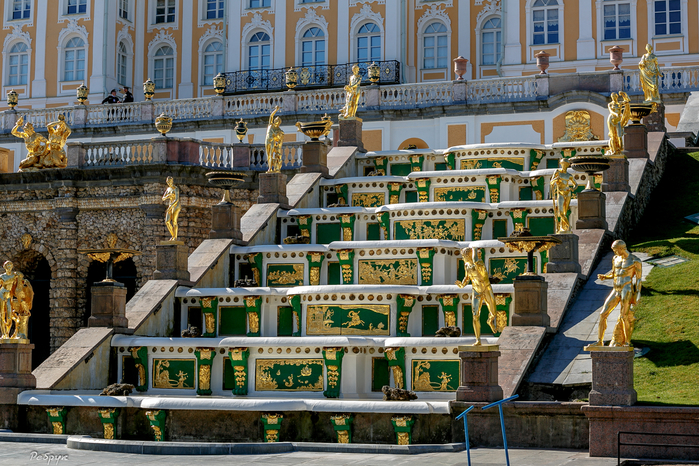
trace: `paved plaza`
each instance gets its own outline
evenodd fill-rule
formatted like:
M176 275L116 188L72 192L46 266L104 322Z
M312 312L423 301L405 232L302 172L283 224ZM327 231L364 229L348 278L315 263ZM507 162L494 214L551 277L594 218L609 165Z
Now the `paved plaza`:
M95 452L69 449L63 444L48 444L0 442L0 466L44 465L77 466L97 465L101 466L122 465L166 465L170 466L227 465L233 464L237 466L252 465L258 466L273 465L277 466L328 465L338 466L351 465L401 466L406 465L416 466L425 465L435 466L467 465L467 451L455 453L431 453L415 455L319 453L299 452L266 455L196 456L146 455ZM590 458L586 451L571 450L510 449L510 464L520 466L556 466L560 465L603 466L611 466L616 464L616 458ZM472 466L505 465L505 454L503 449L478 448L471 451Z

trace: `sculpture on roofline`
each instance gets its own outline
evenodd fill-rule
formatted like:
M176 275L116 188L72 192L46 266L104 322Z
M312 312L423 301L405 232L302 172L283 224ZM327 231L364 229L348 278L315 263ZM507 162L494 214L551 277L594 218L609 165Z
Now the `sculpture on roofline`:
M624 128L630 119L631 115L630 110L630 100L627 94L623 91L618 94L614 93L611 94L611 102L608 104L609 114L607 121L609 141L609 146L610 152L604 155L613 156L619 156L623 154L624 146L623 138L624 136Z
M464 263L464 279L455 283L460 288L465 287L470 281L472 285L471 302L473 318L473 325L476 341L473 346L481 346L481 335L480 314L482 305L485 303L489 312L489 316L487 322L494 334L502 330L497 328L496 311L497 313L495 298L485 264L480 260L474 260L474 256L475 250L471 248L464 248L461 252Z
M566 159L560 159L560 168L555 171L550 180L550 190L554 205L555 234L564 234L572 232L569 220L570 211L570 204L574 190L578 187L572 175L567 171L571 163Z
M647 53L643 55L639 63L640 77L640 82L644 95L644 103L650 103L654 104L654 109L657 104L661 103L659 91L659 79L662 74L659 67L656 55L653 52L653 48L650 44L646 44L646 51Z
M282 121L280 116L275 116L280 109L280 107L276 106L274 111L271 113L267 130L265 142L265 150L267 155L268 167L268 173L279 173L282 166L282 147L284 136L284 131L282 131L280 127Z
M613 258L612 269L608 274L598 274L598 280L604 280L609 279L613 280L613 289L604 304L600 317L597 342L589 346L604 346L603 340L607 325L607 318L617 305L621 304L620 315L614 328L613 337L609 345L613 347L630 346L634 323L634 311L641 294L642 265L641 261L627 250L625 242L621 240L615 240L611 247L615 254Z
M359 66L355 64L352 68L353 73L348 84L343 87L346 93L346 99L345 106L340 111L340 119L355 119L361 93L360 85L362 79L359 72L360 70Z
M49 123L47 127L49 134L48 140L41 135L35 132L33 124L29 123L24 124L24 118L20 117L11 131L11 135L24 139L25 144L28 154L26 158L19 163L19 171L35 171L40 169L53 168L64 168L68 165L64 147L71 132L71 128L66 124L64 115L59 115L57 121Z

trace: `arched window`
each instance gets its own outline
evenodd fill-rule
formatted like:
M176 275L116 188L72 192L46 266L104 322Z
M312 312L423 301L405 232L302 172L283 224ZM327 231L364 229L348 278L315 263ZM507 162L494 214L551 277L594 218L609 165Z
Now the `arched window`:
M169 46L162 46L156 51L153 63L153 75L156 89L168 89L173 88L174 74L174 50Z
M486 21L483 26L481 36L481 65L494 65L500 60L501 52L501 42L502 38L501 21L500 17L495 17Z
M270 38L268 34L264 32L257 32L250 38L248 50L248 69L253 70L266 69L270 69Z
M302 35L302 67L325 65L325 40L324 33L319 27L311 27Z
M434 21L426 27L423 39L423 69L447 68L447 56L448 40L447 29L445 25L438 21Z
M128 86L129 82L127 81L128 77L128 55L127 48L124 42L120 42L118 47L117 56L117 78L119 83L123 86Z
M205 47L203 61L203 67L204 85L213 85L213 78L219 73L223 71L223 45L219 40L211 42Z
M64 72L63 81L81 81L85 79L85 43L80 37L74 37L67 42L64 51Z
M18 42L10 49L9 58L9 85L25 85L28 81L28 67L29 59L28 48L26 44L22 42Z
M532 11L533 33L533 45L546 44L554 44L559 42L559 29L558 4L558 0L535 0Z
M358 32L357 41L357 62L364 62L381 61L381 39L379 27L374 23L369 22L361 26Z

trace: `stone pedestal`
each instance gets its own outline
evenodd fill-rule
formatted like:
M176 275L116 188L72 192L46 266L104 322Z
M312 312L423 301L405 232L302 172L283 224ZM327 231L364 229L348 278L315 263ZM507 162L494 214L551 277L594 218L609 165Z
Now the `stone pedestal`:
M287 178L285 174L281 173L261 173L259 176L259 194L257 202L258 204L269 203L277 203L288 209L288 199L286 195L286 188Z
M327 159L328 147L324 142L318 141L310 141L303 144L302 153L303 165L300 170L301 173L320 173L326 177L329 175L327 164Z
M625 127L624 142L624 152L627 158L643 158L647 159L649 156L648 151L647 136L648 130L646 126L642 124L631 124Z
M91 289L91 315L88 320L88 327L105 327L128 328L128 321L125 315L125 307L127 290L123 283L115 282L103 282L94 283Z
M665 124L665 108L663 103L656 105L656 111L651 113L643 119L643 123L647 128L648 131L655 132L667 132Z
M156 248L156 269L153 274L153 279L160 280L179 280L190 281L190 276L188 269L188 257L189 249L183 242L177 241L172 242L168 241L162 241Z
M514 311L511 322L513 326L543 326L548 327L550 324L550 318L547 313L547 290L548 286L543 276L533 275L520 275L514 279Z
M611 192L618 191L629 192L630 188L629 181L629 163L625 156L617 158L612 158L610 161L610 169L603 171L603 181L601 185L601 190L604 192Z
M491 402L503 399L503 389L498 383L498 359L501 354L498 345L484 345L482 346L459 346L459 356L461 360L461 381L456 393L456 401L481 402Z
M575 226L576 229L607 229L608 225L606 219L606 198L605 194L597 190L584 190L578 194L578 219Z
M633 386L633 368L634 352L632 347L594 347L586 346L585 350L590 351L592 362L592 390L589 395L589 405L606 406L629 406L635 404L637 400L637 394Z
M32 372L32 351L35 345L27 343L12 343L5 341L0 343L0 395L2 403L8 403L12 404L16 403L16 395L20 390L10 390L13 389L32 389L36 387L36 379ZM3 398L11 398L8 401ZM11 400L14 395L14 401Z
M353 119L339 119L339 127L340 139L337 146L356 146L360 152L366 152L363 145L362 136L362 120L358 118Z
M233 168L246 168L250 167L250 146L247 144L243 144L239 143L233 145Z
M243 236L240 227L241 209L234 204L224 203L219 203L211 207L212 211L212 228L209 234L209 239L217 239L222 238L229 239L233 239L238 242L242 241Z
M579 249L578 247L579 237L571 232L567 234L556 234L548 235L560 239L561 243L554 246L548 251L548 262L546 266L547 273L581 273L581 267L579 261Z

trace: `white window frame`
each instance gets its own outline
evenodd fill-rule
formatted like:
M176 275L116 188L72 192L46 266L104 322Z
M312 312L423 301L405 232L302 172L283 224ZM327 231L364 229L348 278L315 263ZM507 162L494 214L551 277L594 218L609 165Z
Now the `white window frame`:
M163 46L168 46L172 48L174 61L173 88L169 89L157 89L155 94L166 94L155 100L169 100L177 98L177 89L179 84L178 77L178 50L177 45L172 36L161 31L156 38L152 40L148 47L148 65L147 72L150 79L155 80L154 71L154 65L155 53Z
M157 0L148 0L148 24L147 31L150 32L156 29L171 29L175 30L179 29L180 10L179 5L180 1L175 0L175 22L156 23Z
M73 32L65 36L59 43L57 47L58 60L57 89L57 95L74 95L77 86L88 81L90 76L90 64L89 43L83 35ZM69 41L76 37L82 39L84 44L83 48L85 51L85 69L84 78L71 81L64 81L65 61L65 49ZM71 85L65 86L68 84L75 84L75 88Z
M272 36L266 31L259 29L257 29L250 33L244 43L244 51L243 51L245 58L244 67L241 69L247 70L251 69L249 64L250 58L250 48L252 45L251 39L258 33L264 33L270 38L267 42L270 48L269 58L270 56L270 65L268 69L273 69L273 51ZM259 42L256 44L263 44L263 42ZM264 68L258 68L255 70L260 70Z
M555 51L551 54L550 61L552 62L565 60L565 49L564 10L564 0L558 0L558 5L554 7L548 7L545 9L558 8L559 27L558 35L559 43L533 45L534 30L533 23L533 5L536 0L528 0L525 7L526 23L527 49L527 63L536 63L535 54L542 50ZM503 31L503 41L505 36Z
M252 0L244 0L245 2L245 9L252 10L257 10L267 8L271 8L272 6L272 0L266 0L269 1L270 5L266 6L251 6ZM258 1L262 2L265 0L260 0Z
M294 0L294 11L298 12L305 8L313 8L320 7L324 10L330 8L329 1L327 0L316 0L303 3L303 0Z
M624 48L628 52L624 52L624 59L637 57L637 48L636 44L638 39L637 18L637 0L616 0L612 1L606 0L596 0L596 6L597 28L596 32L597 46L597 55L598 59L609 59L609 54L608 49L613 46L617 45ZM616 39L604 40L604 5L608 4L630 3L631 17L631 39Z
M213 52L209 52L210 54L215 55L220 54L222 58L221 68L221 72L225 71L225 45L221 39L217 38L214 38L209 40L205 43L200 51L200 74L201 72L200 86L208 88L213 88L213 79L218 73L215 68L215 63L214 66L214 72L211 83L206 83L205 78L205 57L207 53L205 51L208 46L215 42L221 43L222 47L222 50L218 51L214 54Z
M31 81L31 52L32 54L31 46L26 42L22 40L15 40L9 43L3 52L3 61L6 71L3 77L3 88L23 89L28 88ZM24 44L26 48L25 52L20 52L21 55L27 55L27 84L10 84L10 58L12 54L11 49L18 44Z
M296 42L297 49L296 58L296 66L301 67L303 62L302 57L303 52L302 45L305 33L312 28L318 28L324 33L323 40L325 41L324 64L320 65L311 65L314 66L324 66L328 65L329 40L329 35L326 27L319 23L314 22L306 25L301 29L297 35ZM319 39L313 39L314 41ZM314 57L314 63L315 61L315 55Z
M133 68L133 60L134 56L133 49L133 45L129 39L131 38L127 36L129 38L121 38L117 44L116 61L116 71L117 82L121 85L126 86L132 88L133 86L132 80ZM126 78L125 83L119 82L119 45L123 43L125 45L126 51L125 55L126 61Z
M134 9L133 0L118 0L117 11L117 19L122 22L131 23L133 22ZM123 4L126 4L127 17L125 18L121 17L122 7Z
M385 31L382 24L372 19L363 19L351 29L350 42L351 40L351 62L359 62L358 51L358 39L361 37L370 37L378 35L380 39L380 56L378 60L368 59L368 63L375 61L384 61L385 39ZM371 23L378 27L378 33L364 34L360 35L359 30L368 23ZM370 41L368 46L370 55L371 45Z
M151 79L156 83L155 90L165 91L174 89L178 84L175 78L177 65L175 58L175 50L168 44L163 44L155 49L151 62ZM166 71L166 61L172 58L172 85L169 87L159 87L157 85L158 79L155 74L156 69L155 66L155 61L163 60L163 71ZM161 49L167 47L172 50L172 55L157 55L157 52ZM166 86L167 75L165 72L162 78L164 86Z
M228 7L229 0L223 0L224 5L223 16L220 18L207 18L207 6L208 0L200 0L200 4L201 8L200 17L202 22L212 22L223 21L226 16L226 10ZM222 0L216 0L217 3Z
M89 15L89 9L91 1L87 0L72 0L73 1L77 2L75 6L79 9L81 2L84 2L85 7L85 11L81 12L77 11L69 14L69 9L71 0L67 0L64 0L63 9L63 14L67 16L85 15Z
M648 9L648 35L651 39L649 42L653 45L655 54L659 56L666 55L689 54L688 33L688 0L680 0L681 16L681 34L677 34L655 35L655 0L651 0L651 3ZM680 50L671 50L657 51L655 47L659 44L670 43L675 43L679 40L680 44Z
M438 72L441 70L447 70L447 75L446 79L449 79L450 73L449 71L450 67L451 48L452 32L450 25L439 19L435 18L426 22L422 28L418 31L418 63L420 72L429 72L427 73ZM446 68L423 68L424 62L424 46L425 30L435 22L439 22L446 27L447 45L447 64Z
M15 26L19 26L21 28L24 24L30 27L33 26L33 22L35 15L35 11L34 4L33 0L31 0L30 5L30 11L29 18L12 19L13 7L13 0L6 0L2 3L4 4L3 27L5 29L9 29Z
M483 53L482 49L483 43L483 33L492 31L495 32L500 31L500 48L496 52L495 56L499 55L502 57L503 52L502 45L503 40L502 19L501 15L490 15L484 19L477 29L477 42L478 60L477 65L480 67L485 67L488 69L496 67L497 63L489 64L483 64ZM500 25L499 29L485 29L484 26L487 22L494 19L500 19Z
M60 8L58 17L58 21L78 20L82 19L85 20L89 20L91 17L91 7L92 1L87 0L86 5L86 11L83 13L68 13L68 0L60 0Z

